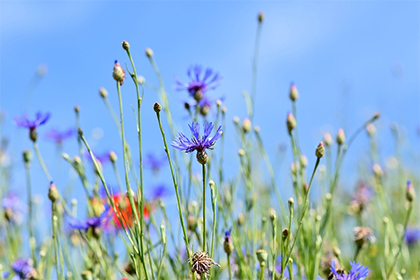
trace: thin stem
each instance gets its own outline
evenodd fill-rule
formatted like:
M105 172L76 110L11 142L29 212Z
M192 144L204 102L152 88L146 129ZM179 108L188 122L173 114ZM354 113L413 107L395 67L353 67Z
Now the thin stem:
M210 257L213 258L214 244L214 242L216 234L216 227L217 223L216 216L217 192L215 186L210 183L212 200L213 219L212 237L211 246L211 252Z
M228 268L229 280L232 280L231 268L230 261L230 254L227 254L227 264Z
M251 97L251 103L254 108L255 100L256 92L257 80L258 60L259 49L261 38L262 25L262 21L259 21L258 24L256 37L255 44L254 54L252 72L252 76ZM250 118L251 122L253 121L254 111L253 107L251 113Z
M45 164L39 151L39 150L38 146L36 142L33 142L34 151L35 151L37 158L49 182L53 181L52 180L52 178Z
M203 184L203 206L202 204L203 210L203 244L202 242L203 251L206 251L206 215L205 217L206 211L206 171L206 165L204 164L202 164L202 168Z
M32 257L34 263L34 267L38 266L37 265L37 262L35 250L35 244L32 243L35 242L33 230L33 212L32 193L31 189L30 170L30 165L29 163L25 163L26 176L27 186L28 206L29 210L28 223L28 227L30 239L30 246Z

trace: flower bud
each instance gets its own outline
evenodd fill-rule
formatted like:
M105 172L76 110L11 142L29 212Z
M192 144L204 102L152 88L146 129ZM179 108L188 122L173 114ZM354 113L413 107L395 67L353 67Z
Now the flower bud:
M254 130L256 133L260 133L260 127L258 126L254 126Z
M411 182L412 181L407 181L406 196L407 201L412 202L415 198L416 194L415 196L415 191L413 186Z
M224 105L222 108L222 114L226 114L227 110L227 109Z
M77 104L74 108L74 110L77 114L80 110L80 108Z
M288 113L286 121L287 128L290 135L291 135L292 130L296 127L296 121L294 117L291 113Z
M366 130L368 134L369 137L371 137L375 134L376 130L375 125L374 127L373 123L370 123L366 125Z
M113 72L113 76L114 80L116 80L121 85L123 84L125 77L125 72L122 68L118 61L119 60L115 60Z
M242 131L245 133L249 133L247 132L251 131L252 127L251 121L247 118L245 118L242 123Z
M142 85L145 84L145 78L142 76L138 76L137 79L138 84Z
M239 149L238 151L238 155L241 157L245 155L245 151L243 149Z
M233 118L233 122L236 124L239 124L240 119L238 119L240 118L236 116Z
M222 104L222 102L219 98L216 102L216 104L219 108Z
M203 98L204 97L203 92L199 89L198 91L197 89L193 95L194 100L197 100L195 101L200 102Z
M338 258L339 259L341 255L341 250L336 246L334 246L332 251L333 251L334 256Z
M151 58L153 56L153 52L152 49L148 48L146 48L145 51L146 56L149 58Z
M289 208L293 208L294 201L293 197L290 197L288 201Z
M291 101L295 101L297 100L299 96L298 91L294 83L292 83L290 87L289 97Z
M264 20L264 14L261 10L261 12L259 12L258 17L258 22L262 23Z
M25 165L29 165L30 161L31 163L32 158L32 154L30 150L24 150L23 153L23 158Z
M109 154L109 158L111 162L111 163L115 163L116 162L118 158L114 151L110 151Z
M373 117L373 120L375 120L379 118L380 117L380 113L378 112L376 112Z
M284 228L282 231L282 234L283 240L287 239L287 238L289 235L289 229L288 228Z
M345 141L345 135L343 129L339 129L339 130L336 137L336 141L338 145L340 145L344 143Z
M321 158L324 156L325 149L324 147L324 143L321 141L317 147L315 153L316 157L320 159Z
M263 249L260 249L256 251L256 255L258 260L260 264L260 266L265 266L266 260L267 262L268 255L267 251Z
M272 222L275 222L277 217L276 214L276 212L274 208L270 208L269 211L269 215Z
M125 40L122 42L122 46L124 50L128 51L130 47L130 44L126 41Z
M108 94L107 90L105 88L101 87L99 90L99 93L101 97L105 99L106 97L107 99Z
M244 215L241 213L240 213L237 218L237 222L238 226L242 226L244 223Z
M354 241L356 245L356 246L361 247L368 241L371 243L375 242L375 238L371 229L367 227L355 227L354 230Z
M332 144L332 138L330 133L325 133L324 136L324 141L326 146L331 146Z
M300 164L302 168L305 168L308 164L308 160L306 156L305 155L301 155L300 158Z
M230 255L233 251L234 250L234 246L230 235L231 234L231 230L229 230L225 232L224 246L224 250L226 254Z
M48 197L50 200L50 201L54 203L55 201L59 199L59 194L57 189L54 183L51 181L48 193Z
M380 165L378 164L374 164L373 169L374 175L377 177L382 177L383 175L384 174L382 169Z
M154 106L153 108L156 113L159 113L161 111L162 107L157 101L156 103L155 101Z
M78 130L78 134L81 136L83 136L83 131L79 126Z
M200 106L200 113L202 116L206 116L210 111L210 106L208 105L202 105L204 106Z

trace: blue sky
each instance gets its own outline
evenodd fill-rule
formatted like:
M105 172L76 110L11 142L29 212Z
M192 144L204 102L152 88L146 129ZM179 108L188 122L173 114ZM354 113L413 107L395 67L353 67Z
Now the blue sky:
M144 53L146 46L153 49L156 61L162 73L178 128L187 132L186 114L182 109L182 101L188 97L186 93L176 91L173 87L175 76L186 81L186 69L194 63L217 70L223 77L220 87L209 94L215 98L225 96L229 126L225 129L229 153L234 156L227 163L237 163L236 155L237 147L231 121L234 116L246 117L246 111L241 92L251 88L251 71L258 12L264 10L265 16L261 41L257 91L255 124L260 126L268 151L276 151L280 143L289 143L285 126L286 113L292 109L287 96L290 81L295 81L299 91L298 112L299 132L303 150L308 156L310 164L314 163L313 151L325 132L335 133L341 126L349 134L378 110L383 114L378 124L380 146L384 149L382 163L394 152L389 125L394 122L402 125L406 137L403 150L408 161L418 167L419 136L420 74L420 3L415 1L296 1L292 2L236 1L150 1L146 2L124 1L1 1L0 6L0 108L7 116L2 131L11 140L12 160L16 166L12 184L14 188L24 190L23 166L20 160L21 150L31 147L26 131L15 127L12 118L26 111L32 115L38 110L52 112L52 117L47 126L38 129L41 136L50 128L68 128L74 126L73 106L80 105L82 126L98 153L112 149L122 158L118 133L98 94L99 87L107 87L112 105L117 110L117 94L111 74L114 60L118 58L124 67L128 59L120 44L124 40L129 41L138 72L150 83L157 84L157 80ZM144 151L161 151L160 138L152 106L158 97L152 89L146 88L143 111ZM131 145L135 147L136 130L131 105L136 105L134 86L128 80L123 86L127 136ZM41 64L47 65L48 71L33 92L30 107L26 109L24 103L27 90L37 68ZM357 170L353 164L368 147L367 137L363 133L354 146L357 153L346 162L349 172ZM57 168L54 144L42 140L39 145L50 167ZM34 164L34 181L37 189L46 195L47 184L38 165ZM64 150L71 155L76 153L76 140L64 144ZM96 128L101 128L103 135L99 140L92 135ZM287 163L282 174L288 180ZM67 168L66 163L62 162L63 173ZM115 181L110 174L111 184Z

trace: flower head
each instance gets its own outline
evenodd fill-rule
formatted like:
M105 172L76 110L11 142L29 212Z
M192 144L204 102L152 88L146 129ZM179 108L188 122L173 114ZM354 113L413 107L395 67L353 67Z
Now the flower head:
M21 279L32 279L32 277L36 277L36 271L33 266L32 260L30 259L17 259L16 261L11 264L13 270L17 275Z
M122 68L118 61L119 60L115 60L114 65L113 74L113 78L121 85L123 84L125 77L125 72Z
M370 228L366 227L355 227L354 230L354 241L356 245L356 246L361 247L368 242L370 243L374 243L376 239L374 235L373 236L373 232Z
M64 131L60 131L53 129L48 132L47 131L46 138L53 141L54 141L58 144L62 144L63 141L71 137L75 134L75 130L73 129L69 129Z
M26 206L21 200L17 194L13 193L8 193L2 200L2 205L5 215L6 219L10 222L14 222L19 223L22 219L22 213L26 211Z
M343 273L339 273L335 268L335 261L331 261L331 271L334 275L336 280L358 280L363 279L368 276L370 271L367 266L363 266L358 263L354 262L356 261L350 262L351 268L350 272L349 274Z
M189 93L196 101L200 101L203 97L204 93L209 90L215 89L218 85L220 78L219 74L214 72L211 68L207 68L203 71L202 67L198 65L190 67L187 72L190 79L190 81L186 83L181 82L180 80L176 79L176 84L175 88L178 90L184 90L186 89ZM202 75L202 71L204 74Z
M50 117L50 113L42 114L41 112L37 112L34 120L30 120L26 114L25 114L21 117L16 117L14 121L17 126L21 127L28 128L30 132L30 139L35 142L37 139L37 135L36 128L41 125L47 122Z
M233 252L234 248L234 247L231 236L230 236L232 229L232 228L228 230L225 233L224 246L224 250L227 254L231 254Z
M418 228L409 228L411 227L407 228L404 235L407 243L409 246L414 244L418 242L420 239L420 229Z
M166 155L162 155L159 157L154 154L150 153L148 154L147 154L145 159L144 162L144 166L151 169L152 171L156 173L159 172L162 167L166 162Z
M204 122L204 134L202 138L200 138L199 133L200 125L193 122L189 127L194 137L189 140L183 133L179 133L178 139L175 139L171 144L173 147L188 153L195 151L197 151L197 159L199 163L204 164L208 162L208 157L205 150L208 149L212 149L216 142L221 136L223 132L220 125L213 137L209 137L214 127L215 126L211 123Z
M90 228L94 229L103 227L106 224L110 217L110 208L107 204L104 211L100 214L102 215L98 216L91 217L83 221L78 220L74 218L70 218L69 223L72 228L82 230L86 230Z

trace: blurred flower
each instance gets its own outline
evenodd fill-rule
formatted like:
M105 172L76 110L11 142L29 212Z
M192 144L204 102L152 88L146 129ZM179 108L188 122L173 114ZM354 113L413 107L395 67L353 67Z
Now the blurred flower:
M13 262L11 266L13 271L21 280L26 279L36 279L37 275L36 271L34 267L31 259L18 259L14 262ZM5 272L4 274L3 272L3 278L5 278L9 277L10 273L9 272ZM11 279L15 279L17 277L15 277Z
M207 252L195 252L192 258L192 271L195 272L200 275L204 273L205 278L207 278L209 273L209 271L212 265L215 265L219 267L221 266L215 262L208 254Z
M231 254L233 252L234 248L234 247L231 236L230 236L232 229L225 231L224 248L224 252L225 250L226 254Z
M21 127L28 128L30 133L29 135L31 140L35 142L37 139L37 135L36 128L41 125L47 122L50 117L50 113L46 113L44 116L41 112L37 112L34 120L30 120L26 114L19 118L20 117L15 117L14 121L17 126Z
M165 185L161 184L157 185L152 187L151 196L151 200L156 200L161 198L167 195L169 191L169 190Z
M189 127L194 137L189 140L183 133L179 133L178 139L175 139L171 144L173 147L188 153L192 152L196 150L197 152L197 159L199 163L204 164L208 161L208 157L205 150L208 149L212 149L216 142L221 136L223 132L220 125L213 137L209 138L211 132L215 126L211 123L204 122L204 134L202 138L199 137L199 133L200 125L193 122Z
M373 236L373 232L370 228L366 227L355 227L354 230L354 241L357 246L362 247L368 240L369 242L370 243L374 243L376 239L374 235Z
M110 211L110 206L107 205L104 210L101 214L100 216L91 217L83 221L78 220L75 218L70 218L69 221L70 226L73 228L81 230L86 230L90 228L94 229L103 227L107 222L109 220L110 216L109 209Z
M166 162L167 159L165 154L160 157L158 157L154 154L150 153L148 153L144 161L144 165L147 169L148 168L152 169L153 172L159 172L160 170Z
M190 67L187 72L190 81L186 83L181 82L179 79L175 79L176 83L175 88L178 90L184 90L186 89L189 93L196 101L200 101L203 97L204 93L209 90L215 89L218 85L220 78L219 74L214 72L211 68L206 68L202 77L200 77L202 72L202 67L198 65Z
M352 200L350 203L351 207L355 212L360 213L364 208L372 197L373 195L373 191L365 182L361 181L360 180L357 184L356 190Z
M281 265L282 259L282 255L279 255L277 258L275 268L275 273L281 275L282 270ZM289 264L287 263L285 267L285 270L283 275L286 279L290 279L289 268ZM297 274L298 270L298 269L297 265L293 262L292 267L292 271L294 277ZM272 275L272 271L270 271L269 273L270 277Z
M46 138L53 141L54 141L58 144L62 144L62 142L68 138L69 138L75 134L75 130L73 129L69 129L64 131L60 131L53 129L48 132L47 131Z
M420 228L409 228L411 227L407 228L404 235L407 243L408 245L412 245L416 243L420 240Z
M4 210L6 219L10 222L14 222L19 223L22 221L22 213L24 213L25 212L27 207L25 203L23 203L17 194L13 193L8 193L2 200L2 206Z
M343 273L339 273L335 268L335 263L333 260L331 263L331 271L334 275L336 280L358 280L363 279L368 276L370 271L367 266L363 266L358 263L354 262L356 261L350 262L351 268L350 272L349 274Z
M98 161L102 164L106 163L110 161L110 154L109 152L105 152L100 154L93 153L97 161ZM91 159L92 159L89 152L87 150L84 155L85 155L86 158Z

